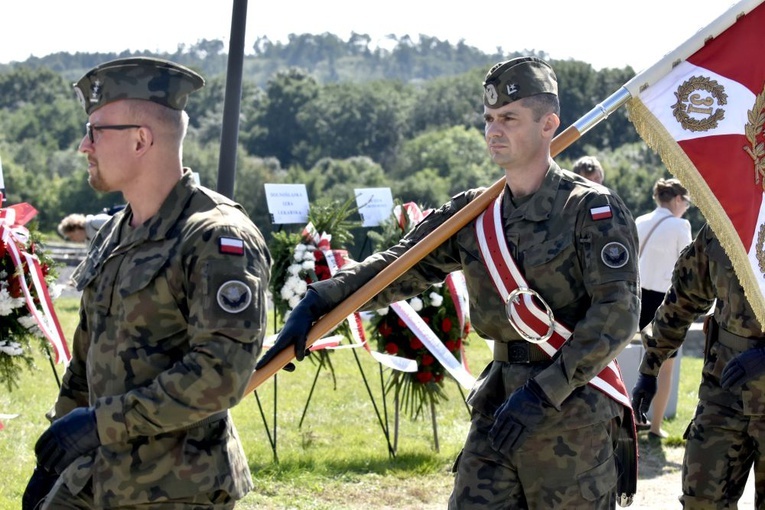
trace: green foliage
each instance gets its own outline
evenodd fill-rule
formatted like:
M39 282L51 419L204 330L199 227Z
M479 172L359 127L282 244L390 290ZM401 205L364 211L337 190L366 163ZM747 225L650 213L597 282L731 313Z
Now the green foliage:
M461 42L454 45L432 37L391 37L388 49L373 47L370 36L354 33L345 41L331 34L291 36L289 43L272 43L263 37L255 43L256 56L245 56L241 99L235 199L241 202L264 232L272 231L263 194L263 183L306 183L312 200L322 196L342 202L353 196L353 187L391 187L396 198L436 207L461 190L492 184L501 174L486 153L482 132L481 83L487 68L497 61L521 55L516 51L485 54ZM94 65L122 56L150 55L146 51L98 54L60 53L0 67L0 150L9 202L28 201L40 210L41 229L51 232L62 217L72 212L93 213L122 202L122 196L97 194L87 185L85 157L76 153L86 118L72 92L71 83ZM219 148L225 91L226 46L218 40L203 40L192 46L180 46L174 54L157 54L198 70L206 77L207 86L189 98L190 129L184 148L184 163L200 174L202 184L215 189L218 181ZM614 158L615 163L606 167L607 178L636 214L651 205L650 194L654 178L665 171L650 151L631 148L639 140L624 111L619 109L591 130L582 141L567 148L563 158L573 159L588 152ZM591 65L576 60L552 61L560 83L563 128L568 126L634 76L632 68L593 70ZM703 220L694 208L687 215L696 229Z
M501 175L501 171L490 159L482 133L476 129L459 126L454 126L423 133L409 141L404 142L399 157L399 167L393 176L411 176L426 169L432 170L449 183L448 195L441 197L441 203L463 190L490 185Z

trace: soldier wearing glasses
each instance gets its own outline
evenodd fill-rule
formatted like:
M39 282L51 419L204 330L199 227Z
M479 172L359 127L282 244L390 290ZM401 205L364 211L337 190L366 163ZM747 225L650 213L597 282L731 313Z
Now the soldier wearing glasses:
M506 188L497 209L502 239L529 286L544 300L557 321L571 329L571 336L552 357L540 345L526 341L526 336L509 324L505 300L498 291L477 238L479 222L470 222L364 306L371 310L420 293L455 270L463 270L469 290L471 322L479 334L494 341L494 359L482 373L468 400L473 409L471 427L463 450L455 465L456 478L449 504L450 509L524 508L529 509L569 508L612 509L617 496L618 470L615 458L616 435L623 420L633 423L628 394L623 387L623 405L590 384L629 342L636 329L639 306L636 229L630 213L621 200L604 187L562 169L551 159L550 144L560 123L557 81L551 66L539 59L526 57L499 63L490 69L484 81L485 139L493 160L505 171ZM274 345L257 364L261 368L280 351L294 345L298 360L303 358L309 326L480 194L478 189L460 194L428 216L397 245L342 270L331 279L312 284L305 298L293 311Z
M242 398L260 352L266 321L265 296L272 262L261 233L238 204L193 182L191 171L182 165L182 144L189 121L184 109L189 95L204 85L201 75L166 60L127 57L92 68L74 87L89 118L79 150L87 156L89 183L96 191L121 191L128 205L101 227L86 259L73 275L82 296L79 323L73 336L73 356L51 415L52 422L34 446L38 464L24 497L24 508L57 508L102 508L162 505L175 508L230 508L253 487L247 462L228 410Z

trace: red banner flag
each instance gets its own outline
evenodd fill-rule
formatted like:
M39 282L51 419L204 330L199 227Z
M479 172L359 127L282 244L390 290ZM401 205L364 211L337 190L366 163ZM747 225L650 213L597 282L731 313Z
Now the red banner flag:
M683 60L672 61L672 68L665 76L634 93L627 103L630 118L640 135L650 147L657 151L666 166L689 190L693 199L720 240L730 259L760 323L765 325L765 180L765 61L759 52L765 47L765 5L760 1L741 2L728 11L729 25L724 31L704 41L700 48Z

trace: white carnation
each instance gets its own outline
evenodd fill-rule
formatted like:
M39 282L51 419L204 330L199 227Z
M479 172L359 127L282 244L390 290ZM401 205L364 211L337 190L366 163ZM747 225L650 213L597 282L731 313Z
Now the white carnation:
M6 316L11 314L16 307L14 301L15 301L10 295L10 294L6 288L0 289L0 316Z
M303 260L304 261L315 261L315 257L314 252L316 250L308 250L304 253Z
M58 284L54 282L49 285L48 290L49 295L52 301L60 297L62 293L62 285Z
M289 287L286 283L282 288L280 292L280 297L281 295L282 300L287 301L294 296L294 292L291 287Z
M378 315L383 316L387 315L389 311L389 307L386 307L378 309L377 308L376 312Z
M32 334L38 336L43 336L43 332L42 332L36 319L30 315L25 315L18 318L19 324L26 329Z
M419 297L415 297L411 299L410 298L409 302L412 307L413 310L418 312L422 310L423 308L423 302Z
M300 272L302 268L303 267L299 264L290 264L292 265L288 266L287 271L291 276L295 276L299 275Z
M308 284L303 280L299 280L294 286L294 291L296 295L301 296L305 295L307 288Z
M301 262L304 258L304 254L306 250L307 246L303 244L297 244L294 250L293 257L293 259L297 262Z
M311 271L315 270L315 262L312 258L311 260L305 260L302 264L302 269L303 269L307 271Z
M301 300L301 296L296 295L291 298L290 298L288 303L290 307L290 308L294 309L299 303Z
M436 307L440 307L442 305L443 301L443 297L440 293L433 292L429 294L430 301L432 306Z
M20 343L9 341L0 341L0 352L4 353L10 356L18 356L23 354L23 350Z

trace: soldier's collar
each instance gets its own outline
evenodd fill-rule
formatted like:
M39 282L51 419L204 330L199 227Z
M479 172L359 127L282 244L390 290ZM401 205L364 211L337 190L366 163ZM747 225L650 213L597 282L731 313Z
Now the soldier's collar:
M521 214L524 219L531 221L544 221L549 219L552 209L552 205L556 197L562 174L560 169L555 162L551 162L542 184L538 190L516 208L510 200L503 200L503 217L508 218L514 213L516 215ZM510 196L510 189L505 189L506 198Z

